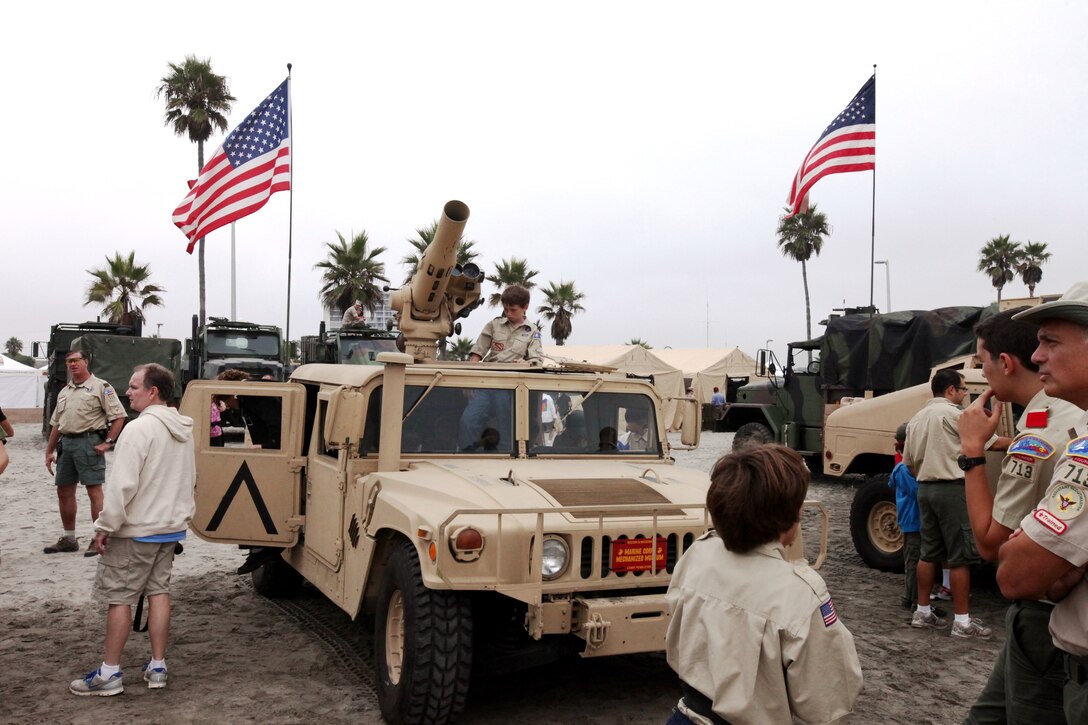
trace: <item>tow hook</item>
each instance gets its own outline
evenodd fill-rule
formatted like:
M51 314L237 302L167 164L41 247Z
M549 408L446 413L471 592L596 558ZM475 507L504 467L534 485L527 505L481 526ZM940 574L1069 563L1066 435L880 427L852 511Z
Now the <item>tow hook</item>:
M593 613L589 621L583 623L582 628L585 633L585 637L587 645L590 649L596 649L603 645L607 637L611 623L604 620L603 616L599 613Z

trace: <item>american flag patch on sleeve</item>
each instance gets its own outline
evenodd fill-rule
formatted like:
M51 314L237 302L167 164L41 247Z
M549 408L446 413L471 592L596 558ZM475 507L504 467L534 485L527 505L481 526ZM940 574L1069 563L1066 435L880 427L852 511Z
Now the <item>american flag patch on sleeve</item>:
M820 605L820 611L824 621L825 627L829 627L837 622L837 614L832 599L829 599L827 603Z

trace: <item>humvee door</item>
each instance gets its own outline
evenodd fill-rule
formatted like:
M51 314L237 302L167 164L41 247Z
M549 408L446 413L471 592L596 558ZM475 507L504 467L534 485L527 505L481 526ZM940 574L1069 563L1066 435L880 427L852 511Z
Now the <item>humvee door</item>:
M296 383L205 381L193 381L186 390L180 409L183 414L193 418L197 475L196 490L196 510L190 527L200 537L213 542L290 547L296 543L302 520L300 516L300 487L304 461L301 457L305 412L305 389ZM213 396L216 403L222 401L220 436L213 436L212 414Z

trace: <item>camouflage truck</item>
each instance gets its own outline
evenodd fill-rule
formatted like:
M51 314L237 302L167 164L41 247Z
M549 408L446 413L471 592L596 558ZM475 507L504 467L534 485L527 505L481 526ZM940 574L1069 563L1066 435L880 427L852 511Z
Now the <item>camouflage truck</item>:
M408 352L379 352L375 366L304 364L284 383L197 381L188 386L180 409L196 420L197 502L192 528L207 541L273 548L276 554L252 574L255 590L267 596L286 596L307 580L354 619L365 611L373 617L376 677L381 714L390 723L445 723L462 712L473 670L509 672L572 653L593 657L662 650L669 617L665 594L676 560L711 525L705 506L708 474L674 466L664 418L665 403L648 380L630 378L605 369L541 369L522 364L437 362L436 341L449 333L462 305L473 297L450 295L445 284L468 209L458 201L448 203L413 284L391 295ZM214 394L245 410L255 432L251 445L211 447L206 412ZM646 415L651 440L647 450L618 450L627 410ZM552 440L540 418L545 395L571 403L561 432ZM682 446L696 446L699 438L697 401L682 398ZM482 429L470 402L484 396L489 400ZM826 517L820 554L826 549Z
M199 326L198 316L194 315L192 319L192 337L186 341L186 381L198 379L213 379L226 369L242 369L253 377L281 381L285 379L285 349L280 328L275 326L228 320L221 317L211 317L204 327Z
M301 341L301 364L320 363L368 365L377 364L377 355L384 351L397 351L397 334L389 331L362 325L347 326L328 332L323 321L319 327L319 333L315 336L302 336Z
M166 338L146 338L140 336L140 327L97 322L61 323L52 326L44 357L48 359L48 376L45 383L42 432L46 437L52 428L49 423L56 405L57 397L68 381L65 357L69 351L80 350L88 360L90 373L108 382L114 387L130 418L134 417L125 392L134 367L146 363L159 363L171 370L179 381L181 344L179 340ZM175 397L180 399L180 385L175 391ZM36 349L34 354L38 356L41 351Z

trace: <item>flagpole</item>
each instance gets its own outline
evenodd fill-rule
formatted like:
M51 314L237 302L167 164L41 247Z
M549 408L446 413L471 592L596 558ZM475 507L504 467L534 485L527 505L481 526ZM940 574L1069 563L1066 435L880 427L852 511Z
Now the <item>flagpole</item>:
M875 264L875 190L876 166L874 157L872 181L871 233L870 285L870 297L869 306L872 311L874 304L874 286ZM874 90L877 65L873 63L873 68ZM874 127L875 125L876 111L875 98L874 99ZM885 313L892 312L889 308Z
M295 145L293 117L293 105L291 101L291 77L292 63L287 63L288 75L287 79L288 113L288 124L291 149L290 165L289 214L289 236L287 280L287 312L285 330L285 363L290 363L290 325L291 291L292 242L293 222L293 175L295 160Z
M238 320L236 309L236 245L235 222L231 222L231 315L230 320Z

